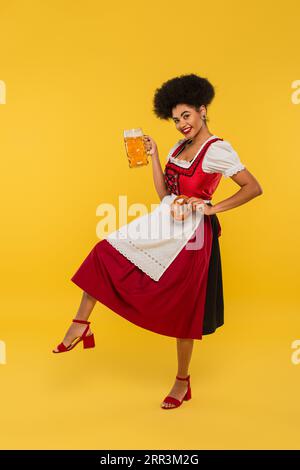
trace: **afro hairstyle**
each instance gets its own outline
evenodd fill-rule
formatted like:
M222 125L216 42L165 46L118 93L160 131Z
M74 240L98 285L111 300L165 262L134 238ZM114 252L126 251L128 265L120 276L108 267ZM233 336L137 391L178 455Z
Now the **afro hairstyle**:
M194 74L188 74L173 78L163 83L160 88L156 89L153 101L154 106L153 111L158 118L168 120L172 118L172 109L179 104L187 104L195 108L198 108L202 105L209 106L215 95L215 90L211 83L205 78L203 78Z

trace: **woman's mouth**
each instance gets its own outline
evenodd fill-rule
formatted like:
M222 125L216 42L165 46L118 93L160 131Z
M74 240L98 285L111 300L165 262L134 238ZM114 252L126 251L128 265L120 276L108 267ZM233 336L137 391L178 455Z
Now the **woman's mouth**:
M188 134L191 130L193 128L190 127L188 128L187 128L184 130L182 130L183 135L184 134Z

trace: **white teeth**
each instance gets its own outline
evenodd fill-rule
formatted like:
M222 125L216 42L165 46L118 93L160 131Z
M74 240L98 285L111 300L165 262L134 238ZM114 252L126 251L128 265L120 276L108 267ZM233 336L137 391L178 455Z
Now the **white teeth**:
M190 128L185 130L182 132L186 133L192 128Z

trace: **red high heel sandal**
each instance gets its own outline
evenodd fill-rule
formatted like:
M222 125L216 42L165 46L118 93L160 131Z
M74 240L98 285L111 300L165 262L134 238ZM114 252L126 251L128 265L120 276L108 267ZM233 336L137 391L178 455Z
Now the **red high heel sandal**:
M171 409L179 407L183 402L185 399L186 401L191 399L191 394L190 379L190 375L189 375L185 378L183 378L176 376L176 379L181 380L186 380L188 383L188 387L187 391L185 395L181 401L180 400L168 395L163 401L163 402L168 403L175 405L176 406L171 406L169 407L165 406L161 406L162 409Z
M75 338L72 343L68 346L65 346L63 342L58 345L57 347L58 351L53 350L52 352L54 353L58 353L65 352L72 350L76 345L82 341L83 341L83 348L88 349L86 348L91 348L95 347L95 342L93 333L89 335L86 334L89 328L89 324L92 322L81 320L73 319L72 321L76 323L87 324L87 326L81 336Z

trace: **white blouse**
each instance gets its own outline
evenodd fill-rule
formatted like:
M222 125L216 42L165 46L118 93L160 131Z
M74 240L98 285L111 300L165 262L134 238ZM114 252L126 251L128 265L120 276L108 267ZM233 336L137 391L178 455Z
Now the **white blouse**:
M205 173L221 173L225 177L229 177L246 168L241 162L237 153L227 140L221 140L211 143L202 161L202 168ZM187 139L181 139L171 148L166 159L177 165L184 168L189 168L196 158L206 143L211 140L216 138L218 136L214 135L208 138L201 146L192 160L190 161L181 160L171 156L174 151L180 144Z

